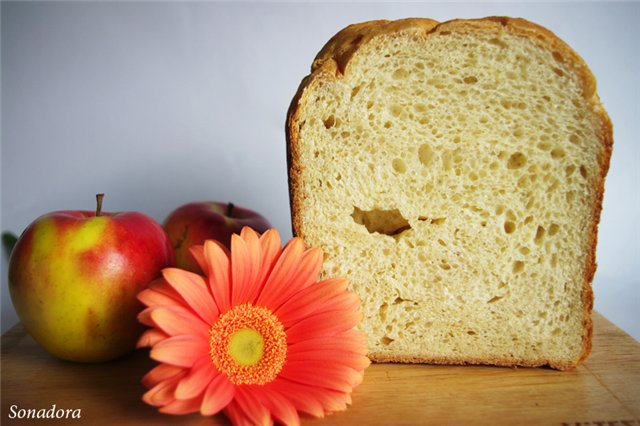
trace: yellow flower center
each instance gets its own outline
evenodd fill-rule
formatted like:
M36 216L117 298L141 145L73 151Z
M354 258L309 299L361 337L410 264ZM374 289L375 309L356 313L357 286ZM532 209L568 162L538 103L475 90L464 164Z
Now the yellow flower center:
M245 328L237 331L231 335L229 343L229 353L233 359L237 364L248 366L257 364L263 356L264 350L264 340L261 334L255 330L250 328Z
M278 319L269 309L249 304L236 306L219 317L210 330L210 355L212 362L217 369L228 377L231 382L237 385L246 384L255 384L264 385L274 380L281 371L285 361L287 349L286 334L282 325Z

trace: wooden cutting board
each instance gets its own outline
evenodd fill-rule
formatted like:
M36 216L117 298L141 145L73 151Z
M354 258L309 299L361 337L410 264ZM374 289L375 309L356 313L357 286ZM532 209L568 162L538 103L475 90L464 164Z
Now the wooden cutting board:
M640 344L596 312L594 316L595 335L592 355L575 371L561 372L543 368L517 368L375 364L366 371L364 382L353 394L353 404L347 411L331 415L322 420L303 418L303 424L344 425L528 425L612 426L640 425ZM119 360L104 364L86 365L59 361L42 351L19 324L2 336L2 424L131 425L212 425L229 424L222 415L207 418L196 415L174 417L160 414L139 399L145 390L139 382L142 375L154 365L146 351L139 351ZM58 408L81 409L81 419L49 420L13 420L8 417L21 408L51 408L53 403Z

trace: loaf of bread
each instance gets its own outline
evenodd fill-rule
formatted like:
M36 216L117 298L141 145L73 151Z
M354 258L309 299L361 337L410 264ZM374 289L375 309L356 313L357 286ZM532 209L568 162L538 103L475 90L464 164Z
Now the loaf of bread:
M522 19L494 17L441 23L426 19L366 22L347 27L334 36L318 54L292 102L287 119L288 162L293 231L310 245L325 250L324 277L346 276L363 302L362 330L367 334L371 359L377 361L530 366L548 365L557 369L571 369L588 355L591 345L592 278L594 274L597 227L612 144L612 125L598 98L595 80L583 60L551 31Z

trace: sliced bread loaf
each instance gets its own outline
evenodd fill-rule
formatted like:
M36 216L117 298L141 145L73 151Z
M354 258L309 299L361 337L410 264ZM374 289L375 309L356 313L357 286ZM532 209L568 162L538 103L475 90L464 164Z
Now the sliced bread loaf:
M288 112L287 129L291 209L294 233L325 252L324 276L346 276L363 301L364 318L361 327L368 336L371 359L379 361L540 366L567 369L576 365L589 354L591 343L592 280L595 269L596 234L612 143L612 127L595 91L595 79L581 58L550 31L522 19L495 17L473 20L457 20L441 23L425 19L368 22L349 26L333 37L314 59L311 74L303 80Z

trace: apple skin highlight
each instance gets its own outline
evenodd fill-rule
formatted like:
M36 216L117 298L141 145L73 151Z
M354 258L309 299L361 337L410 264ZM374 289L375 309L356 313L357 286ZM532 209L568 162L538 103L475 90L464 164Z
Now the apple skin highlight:
M229 203L206 201L204 202L192 202L179 207L169 214L163 224L165 230L175 251L177 267L193 272L202 273L201 269L191 254L189 250L193 245L202 245L205 240L212 239L218 241L229 248L232 234L239 234L243 227L248 226L260 234L271 228L269 221L257 212Z
M142 329L136 318L142 307L136 296L149 282L160 276L161 269L174 265L175 261L173 250L161 226L148 216L137 212L103 213L98 217L94 211L59 211L44 215L34 221L23 233L12 252L9 265L9 289L15 309L26 330L47 351L59 358L72 361L97 362L115 358L134 349Z

